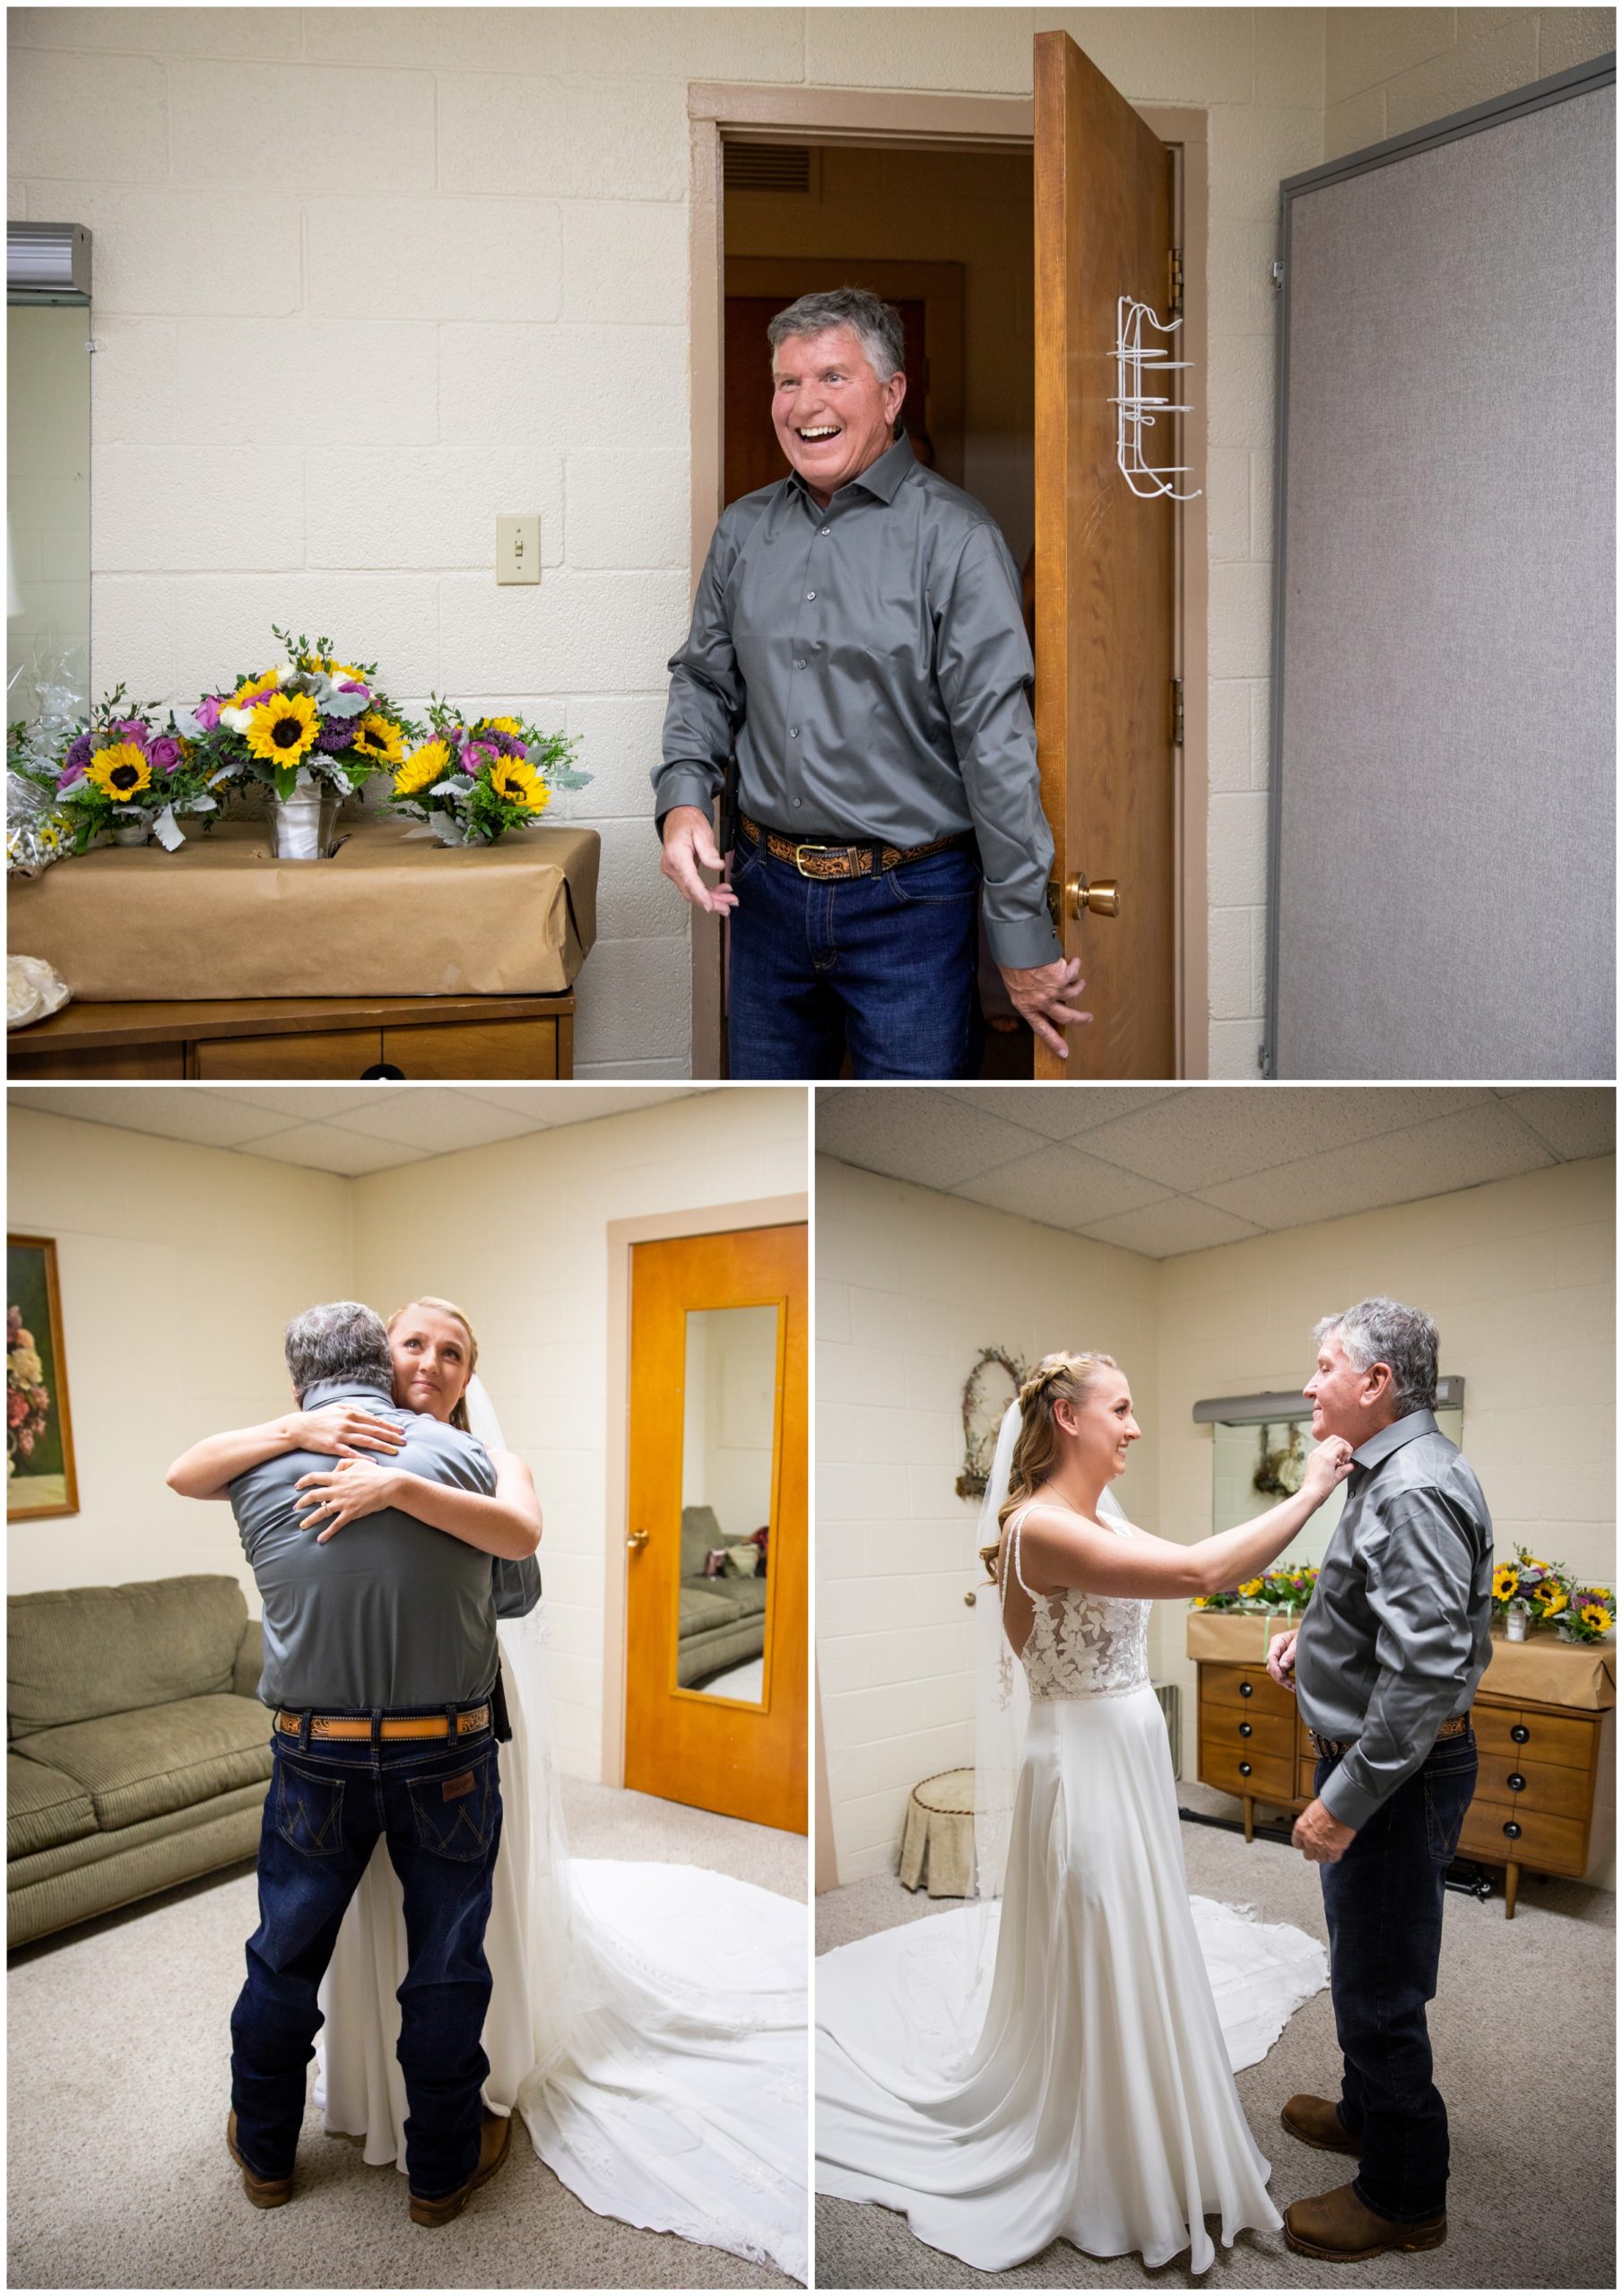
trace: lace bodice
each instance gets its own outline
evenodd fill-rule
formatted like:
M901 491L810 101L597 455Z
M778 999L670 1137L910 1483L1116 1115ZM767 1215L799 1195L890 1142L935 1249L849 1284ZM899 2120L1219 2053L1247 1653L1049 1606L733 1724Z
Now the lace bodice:
M1021 1575L1019 1552L1024 1507L1011 1517L1005 1548L1005 1568L1033 1604L1032 1623L1020 1657L1033 1701L1124 1694L1148 1683L1147 1636L1151 1603L1147 1599L1111 1596L1070 1587L1046 1596L1035 1594ZM1122 1538L1134 1535L1130 1526L1111 1522L1107 1516L1102 1526Z

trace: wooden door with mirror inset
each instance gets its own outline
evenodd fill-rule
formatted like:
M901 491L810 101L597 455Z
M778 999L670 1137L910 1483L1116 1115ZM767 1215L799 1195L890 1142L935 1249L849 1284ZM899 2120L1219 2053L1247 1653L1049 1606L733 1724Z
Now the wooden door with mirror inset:
M632 1248L625 1784L628 1787L790 1831L807 1831L807 1231L803 1224L737 1231L635 1245Z

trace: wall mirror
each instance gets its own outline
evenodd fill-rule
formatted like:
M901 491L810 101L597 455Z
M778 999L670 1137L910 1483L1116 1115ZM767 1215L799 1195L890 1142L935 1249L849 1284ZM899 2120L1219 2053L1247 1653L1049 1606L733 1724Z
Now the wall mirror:
M73 226L17 226L8 231L7 394L7 721L40 724L47 735L76 721L89 707L91 622L91 342L88 234Z
M681 1558L675 1627L679 1687L757 1706L763 1702L764 1656L771 1567L773 1474L777 1427L779 1310L775 1304L690 1309L685 1318L681 1482Z

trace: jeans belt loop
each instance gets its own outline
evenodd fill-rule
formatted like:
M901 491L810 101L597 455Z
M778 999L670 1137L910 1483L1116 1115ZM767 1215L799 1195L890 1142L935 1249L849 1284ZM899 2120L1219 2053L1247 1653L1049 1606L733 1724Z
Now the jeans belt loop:
M303 1709L300 1714L299 1727L299 1747L302 1754L308 1756L313 1718L313 1709Z
M447 1741L454 1741L457 1735L457 1708L455 1701L447 1701L446 1705L447 1730Z
M381 1767L381 1755L383 1709L374 1709L369 1710L370 1719L370 1749L374 1767Z

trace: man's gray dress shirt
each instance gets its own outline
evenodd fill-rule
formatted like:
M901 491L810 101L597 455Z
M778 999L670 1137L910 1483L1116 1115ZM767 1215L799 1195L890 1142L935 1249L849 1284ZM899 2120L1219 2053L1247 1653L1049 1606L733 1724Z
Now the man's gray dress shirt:
M491 1556L401 1511L389 1508L348 1523L325 1546L317 1543L322 1522L302 1520L294 1504L300 1476L338 1464L331 1456L289 1451L245 1472L229 1486L232 1508L263 1602L264 1660L258 1695L272 1708L397 1709L476 1700L494 1683L499 1667ZM303 1409L351 1402L403 1428L405 1448L381 1464L405 1469L442 1485L492 1496L497 1478L489 1457L473 1437L426 1415L400 1410L387 1393L351 1379L319 1382L305 1392Z
M1427 1410L1392 1422L1356 1449L1345 1502L1299 1631L1295 1653L1297 1697L1306 1722L1321 1737L1358 1739L1327 1781L1321 1799L1335 1818L1357 1829L1420 1766L1445 1721L1467 1710L1490 1655L1493 1525L1474 1472Z
M1020 581L1000 531L982 505L917 462L905 436L820 509L797 473L738 500L723 511L701 575L687 642L673 657L661 763L653 772L658 818L681 804L710 811L736 744L741 804L751 819L809 841L880 840L903 848L973 830L985 876L984 913L992 955L1009 968L1048 964L1062 952L1045 900L1054 848L1042 807L1029 697L1034 665L1021 616Z

